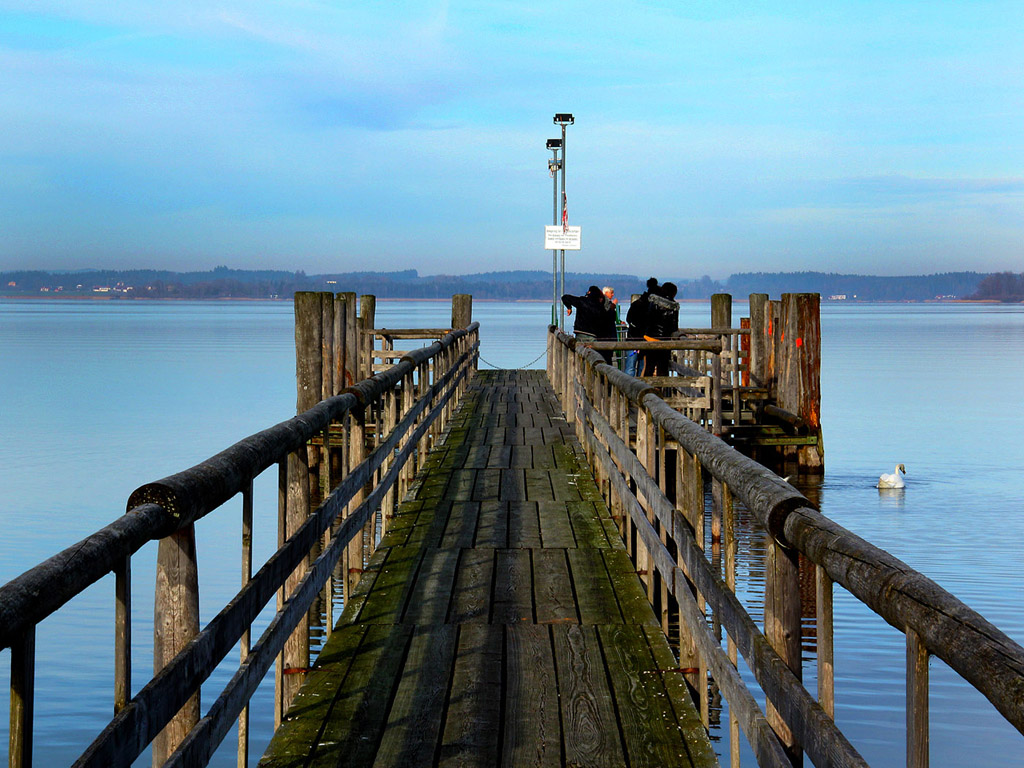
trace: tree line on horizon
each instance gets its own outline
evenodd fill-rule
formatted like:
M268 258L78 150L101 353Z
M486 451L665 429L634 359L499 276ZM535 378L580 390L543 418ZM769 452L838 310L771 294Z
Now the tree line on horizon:
M0 271L0 296L17 296L182 299L290 299L296 291L351 291L384 299L446 299L457 293L468 293L481 300L550 300L555 292L551 273L538 270L503 271L461 275L419 275L418 270L355 272L309 275L302 271L228 269L222 266L209 271L179 272L160 270ZM712 294L725 292L741 298L753 293L766 293L772 296L797 292L817 292L826 299L843 296L846 300L877 301L918 301L945 298L1009 301L1024 301L1024 274L1003 273L951 272L928 275L890 277L814 272L754 272L733 274L723 282L706 277L680 278L669 275L655 275L661 282L672 281L678 286L678 299L708 299ZM621 300L644 291L648 275L573 272L565 274L567 294L582 295L590 285L612 286Z

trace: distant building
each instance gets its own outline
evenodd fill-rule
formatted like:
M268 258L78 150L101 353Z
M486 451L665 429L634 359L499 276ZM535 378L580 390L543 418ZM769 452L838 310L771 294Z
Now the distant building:
M829 300L834 301L840 301L847 300L847 294L834 294L829 296Z

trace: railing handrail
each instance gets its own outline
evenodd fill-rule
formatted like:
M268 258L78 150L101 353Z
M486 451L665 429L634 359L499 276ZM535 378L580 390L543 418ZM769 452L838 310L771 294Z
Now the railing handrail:
M565 346L637 406L646 410L653 421L746 505L772 538L784 548L797 550L897 630L916 633L929 652L941 659L986 697L1016 729L1024 734L1024 648L942 587L903 562L822 515L807 498L768 469L744 455L670 407L649 385L608 365L595 350L552 328L556 342Z
M436 355L479 326L475 321L469 328L452 331L441 340L406 354L398 364L295 416L245 438L193 467L136 489L129 497L127 514L0 586L0 649L9 648L25 630L37 624L112 571L119 561L137 551L148 541L164 537L204 516L244 490L248 482L301 446L329 424L345 415L349 410L373 401L418 365Z
M288 576L360 489L373 478L373 473L381 467L432 400L453 383L454 375L472 352L467 352L427 390L393 431L354 471L346 475L314 512L222 610L129 703L109 724L74 766L108 766L115 757L123 759L126 748L132 759L149 743L224 658ZM335 555L362 529L374 501L379 502L385 488L383 482L361 506L359 513L348 516L331 541ZM380 396L410 372L411 359L352 387L367 395L376 391ZM246 670L250 684L259 682L294 625L294 621L276 626L270 642L274 643L273 653L261 653L260 641L251 653L263 660L255 671ZM247 698L236 697L231 705L221 705L218 715L221 722L203 725L204 730L212 728L223 739L222 721L236 717ZM407 456L433 419L424 420L404 449ZM287 607L296 620L304 615L309 604ZM202 746L194 738L186 740L190 750L215 749L216 744ZM311 601L320 583L303 589L305 598ZM317 574L327 577L333 564L318 567ZM288 603L304 602L293 595ZM452 336L453 340L466 335L465 331ZM450 345L438 345L435 353ZM394 482L395 466L389 479ZM432 357L425 353L420 361Z

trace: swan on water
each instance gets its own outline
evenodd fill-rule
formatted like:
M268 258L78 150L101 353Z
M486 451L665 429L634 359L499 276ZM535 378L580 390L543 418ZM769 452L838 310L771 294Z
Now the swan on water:
M876 487L881 489L884 488L905 488L904 476L906 472L905 465L901 463L896 465L894 474L883 474L880 476Z

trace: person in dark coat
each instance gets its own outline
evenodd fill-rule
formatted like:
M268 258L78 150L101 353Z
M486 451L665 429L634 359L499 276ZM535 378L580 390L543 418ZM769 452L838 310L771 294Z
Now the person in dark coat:
M649 297L644 335L652 339L663 340L670 339L678 329L678 318L679 306L675 299L677 288L673 283L667 282L656 292ZM644 357L643 376L667 376L669 372L670 350L650 350Z
M626 315L627 328L626 335L627 339L643 340L646 323L646 316L652 291L657 291L659 287L658 280L652 277L647 280L646 285L647 290L635 301L631 302ZM640 374L642 356L639 351L634 350L627 354L625 372L633 377Z
M596 340L615 340L615 307L604 295L600 288L592 285L584 296L574 296L567 293L561 297L562 302L570 311L576 309L573 332L576 339L585 342L592 342ZM607 362L611 363L611 351L601 353Z

